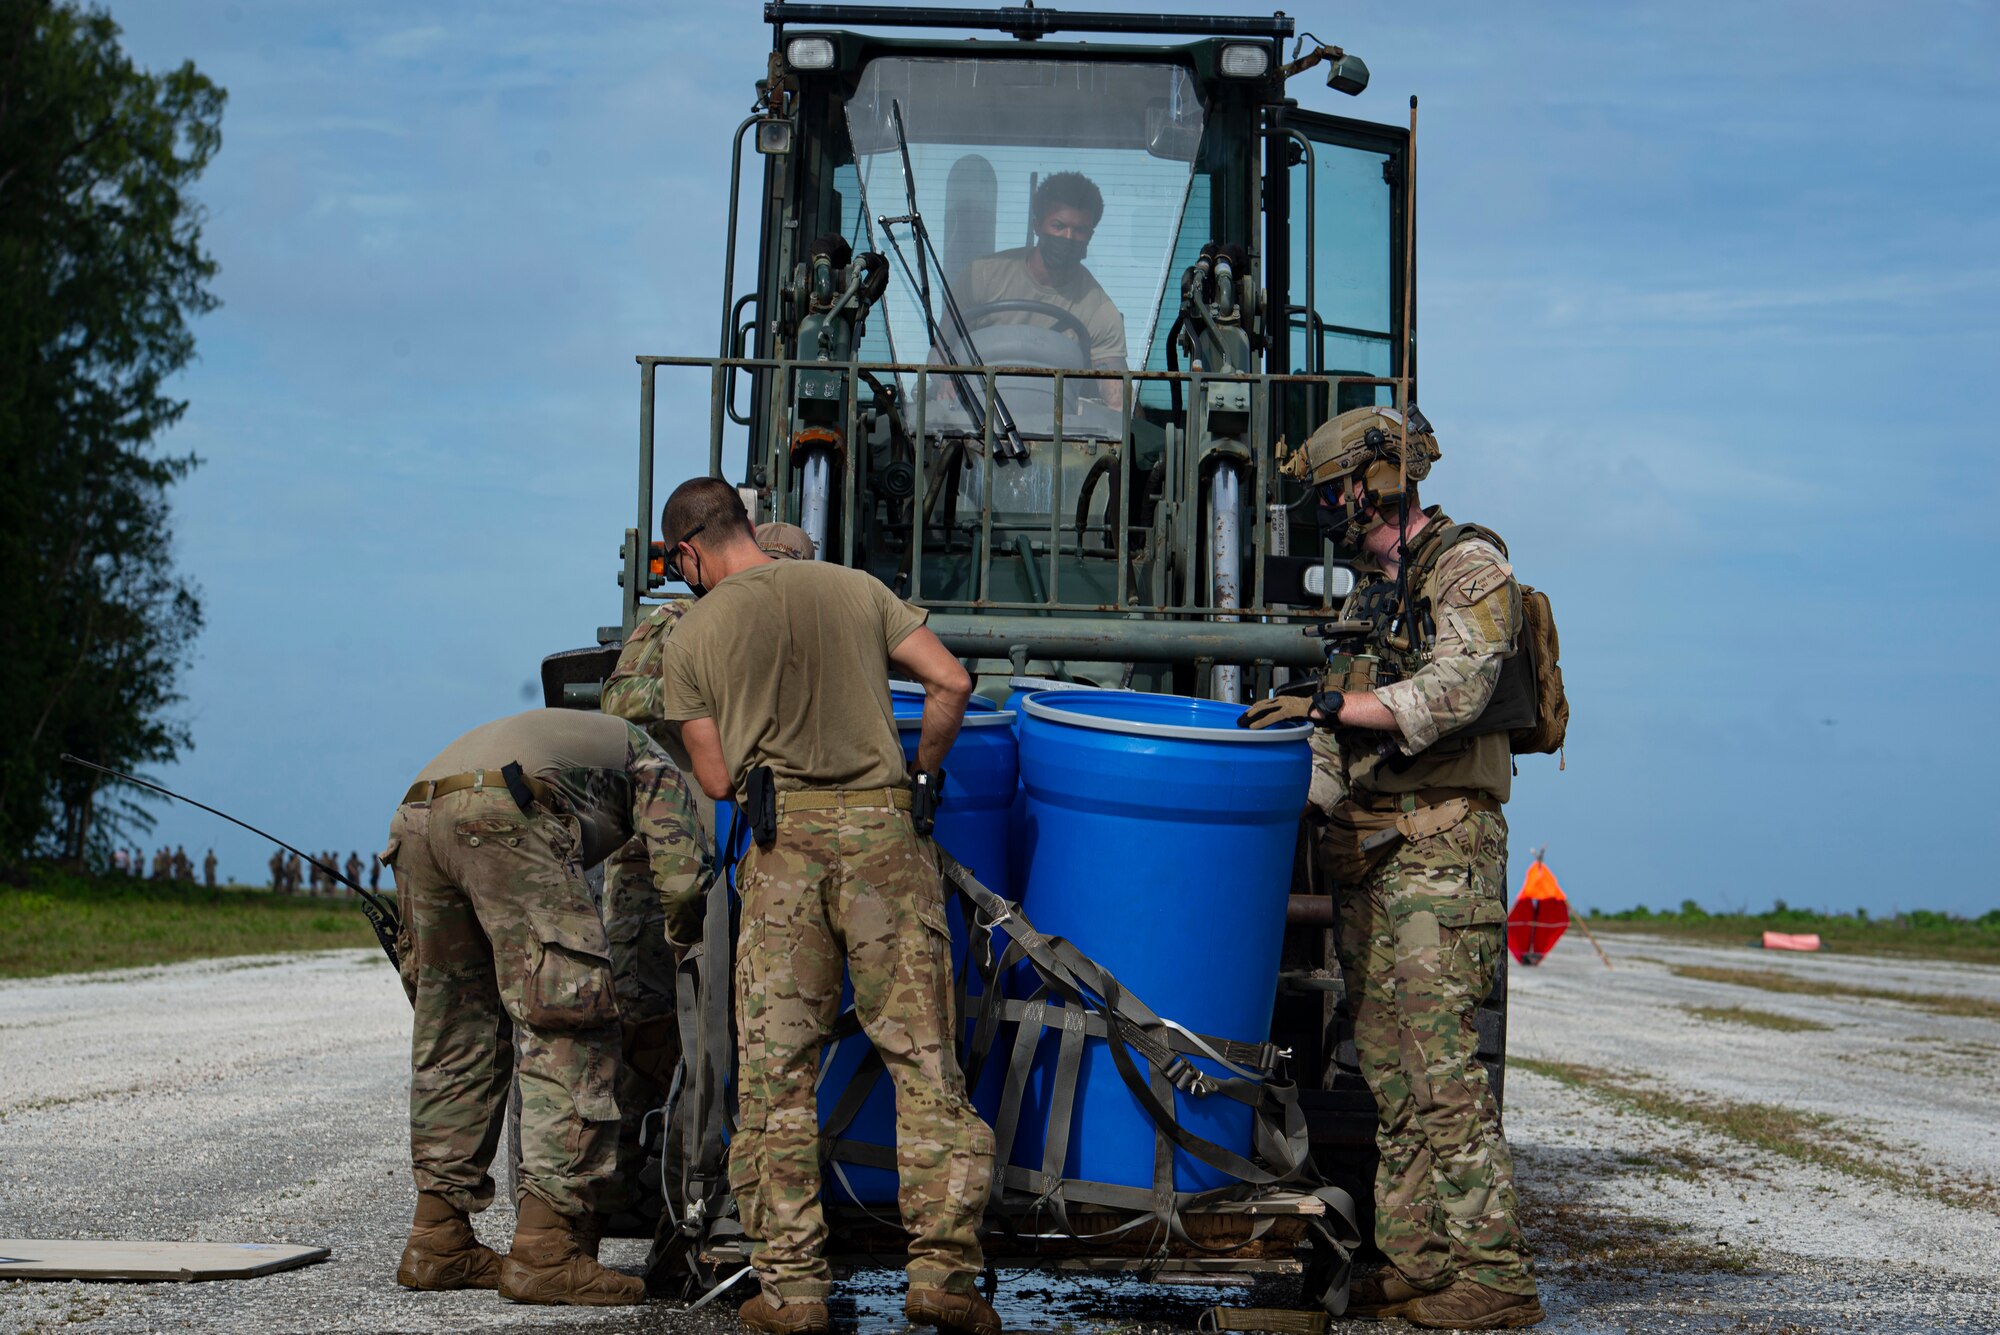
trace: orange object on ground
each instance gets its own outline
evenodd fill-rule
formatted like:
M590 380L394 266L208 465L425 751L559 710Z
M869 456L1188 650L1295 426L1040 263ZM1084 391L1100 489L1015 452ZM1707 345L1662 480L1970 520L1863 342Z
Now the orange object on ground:
M1535 967L1552 950L1569 925L1570 916L1568 903L1556 879L1539 855L1528 870L1521 890L1507 918L1508 949L1521 964Z
M1818 951L1822 948L1821 937L1817 934L1790 934L1771 931L1765 931L1762 935L1762 947L1767 950Z

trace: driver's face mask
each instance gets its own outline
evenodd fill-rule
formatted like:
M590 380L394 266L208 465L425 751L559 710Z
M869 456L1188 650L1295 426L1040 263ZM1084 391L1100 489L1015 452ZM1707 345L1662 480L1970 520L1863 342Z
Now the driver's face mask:
M1037 239L1038 249L1044 266L1052 276L1066 276L1075 271L1088 253L1089 235L1078 236L1042 232Z

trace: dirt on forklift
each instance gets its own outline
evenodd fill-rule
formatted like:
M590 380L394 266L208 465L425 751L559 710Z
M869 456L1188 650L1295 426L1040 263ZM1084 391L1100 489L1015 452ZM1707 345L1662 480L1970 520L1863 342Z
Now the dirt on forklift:
M1381 125L1300 108L1286 82L1310 72L1338 94L1359 94L1370 78L1360 57L1296 32L1294 19L769 2L770 62L734 140L716 355L641 357L637 507L622 549L623 616L592 647L550 656L541 671L548 703L586 708L666 579L656 541L655 444L663 419L686 438L706 415L709 473L737 484L754 518L802 525L824 559L871 572L916 605L994 705L1039 686L1117 688L1239 704L1328 665L1328 619L1354 581L1321 544L1310 493L1277 467L1285 449L1333 414L1361 405L1405 406L1415 397L1413 125ZM1375 1111L1354 1059L1328 895L1312 879L1308 832L1300 829L1271 1025L1254 1049L1190 1048L1174 1024L1175 995L1145 995L1137 1016L1108 1003L1087 958L1025 959L1009 885L981 886L952 862L970 932L965 1055L969 1071L1007 1060L995 1036L1004 970L1031 966L1093 1017L1076 1025L1144 1058L1134 1097L1192 1052L1228 1057L1261 1091L1259 1150L1226 1187L1189 1193L1166 1170L1145 1188L1068 1179L1060 1134L1040 1164L1002 1166L990 1218L992 1261L1145 1274L1301 1273L1311 1302L1334 1306L1367 1216ZM667 1110L655 1290L695 1293L736 1271L745 1255L724 1179L732 1063L727 964L735 930L726 879L712 893L706 941L683 966L680 997L685 1056ZM882 1259L901 1251L896 1226L842 1177L827 1190L836 1257ZM1504 1055L1504 978L1479 1015L1482 1053L1498 1093ZM737 291L739 209L759 211L754 278ZM1153 1128L1166 1165L1184 1145L1170 1091ZM834 1117L824 1140L836 1165L871 1166Z

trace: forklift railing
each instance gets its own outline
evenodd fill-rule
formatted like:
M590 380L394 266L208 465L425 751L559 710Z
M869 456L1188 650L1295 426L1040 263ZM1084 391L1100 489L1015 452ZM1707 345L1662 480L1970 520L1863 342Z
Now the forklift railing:
M940 614L970 642L1064 641L1080 657L1129 657L1139 652L1174 661L1268 662L1304 666L1320 656L1295 623L1324 617L1326 609L1267 600L1267 558L1287 552L1289 508L1307 500L1296 484L1279 485L1273 408L1285 387L1305 386L1307 429L1332 413L1344 389L1401 398L1396 379L1361 375L1058 369L1028 366L960 366L897 362L832 362L790 358L641 356L640 466L637 526L627 546L641 553L655 520L653 472L660 369L707 374L709 396L708 475L722 478L735 377L747 374L764 404L764 439L753 443L752 463L761 465L774 516L788 516L799 483L787 431L798 374L844 374L839 415L847 462L837 471L837 522L827 532L829 558L855 566L861 541L860 480L867 377L904 387L899 411L911 441L915 477L907 532L905 597ZM1047 515L996 514L994 478L1009 464L995 454L1003 380L1044 379L1052 383L1048 430L1022 430L1031 465L1042 455L1049 473ZM929 514L963 450L985 464L977 514L944 534L947 544L969 538L977 560L970 590L926 591L925 549L938 551ZM1215 600L1204 477L1224 463L1240 472L1249 597L1232 606ZM1154 524L1140 529L1132 520L1135 454L1139 388L1156 383L1181 385L1186 426L1155 421L1162 478ZM1092 547L1087 536L1099 527L1072 515L1065 491L1071 444L1111 452L1119 512L1106 514L1110 544ZM1075 381L1122 386L1116 436L1070 425L1067 388ZM1064 565L1114 560L1111 599L1063 597ZM932 377L979 387L979 407L941 428L933 412ZM1241 430L1208 431L1211 386L1247 386L1247 426ZM1032 598L995 596L995 560L1021 560ZM643 560L628 555L628 610L648 587ZM1169 637L1134 624L1148 622L1179 628ZM1139 561L1147 567L1146 589L1135 588ZM1060 624L1020 625L1028 618L1061 618ZM951 444L933 467L931 445Z

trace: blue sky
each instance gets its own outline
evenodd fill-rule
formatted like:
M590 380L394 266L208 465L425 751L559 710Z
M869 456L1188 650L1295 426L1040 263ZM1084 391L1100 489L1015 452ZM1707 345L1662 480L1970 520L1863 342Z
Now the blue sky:
M2000 203L2000 11L1982 3L1344 6L1317 10L1307 25L1368 59L1374 85L1356 100L1295 80L1305 106L1394 122L1418 92L1423 401L1446 451L1426 495L1507 535L1521 576L1554 597L1574 711L1567 768L1525 759L1511 808L1516 876L1539 844L1578 903L1932 907L1979 913L2000 903L1983 847L1985 772L1995 753L1995 535ZM188 2L111 3L135 59L157 68L188 58L230 90L222 153L201 185L224 306L199 324L200 360L177 385L193 406L168 443L207 460L177 496L179 562L205 588L209 626L186 684L197 749L158 777L311 847L378 848L393 804L416 767L464 728L524 706L541 657L617 620L616 547L634 509L636 353L711 353L719 301L729 133L747 111L769 40L757 5ZM266 847L187 808L163 807L156 837L219 850L225 873L261 876ZM662 477L701 470L706 439L668 434Z

